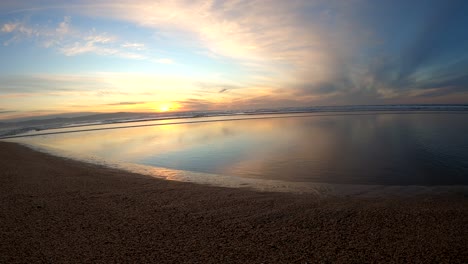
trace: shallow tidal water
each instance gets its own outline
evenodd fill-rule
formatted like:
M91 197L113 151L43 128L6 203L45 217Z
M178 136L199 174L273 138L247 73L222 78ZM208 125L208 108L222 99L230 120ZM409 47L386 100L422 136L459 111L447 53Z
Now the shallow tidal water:
M416 185L421 186L468 185L468 113L425 112L421 113L410 112L396 113L381 112L377 113L332 113L287 115L272 115L248 120L233 120L145 126L148 122L133 123L131 128L112 129L19 138L13 141L65 152L78 156L87 156L115 162L130 163L193 173L204 173L213 177L220 175L251 179L274 180L285 182L310 182L317 183L398 186ZM202 117L191 121L203 121Z

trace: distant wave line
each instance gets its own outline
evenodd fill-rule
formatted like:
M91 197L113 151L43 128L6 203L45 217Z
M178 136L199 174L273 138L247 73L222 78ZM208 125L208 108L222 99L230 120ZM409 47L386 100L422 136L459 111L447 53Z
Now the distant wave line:
M7 139L51 135L72 133L85 132L119 129L131 128L146 127L156 126L171 125L190 124L201 123L218 122L235 121L252 120L267 119L278 119L292 117L299 117L332 116L347 116L370 115L380 114L378 115L390 114L446 114L446 111L439 112L439 111L431 112L433 111L410 111L398 112L400 111L382 112L375 111L367 113L336 113L324 114L310 113L303 115L298 115L290 116L296 113L269 113L267 114L278 115L278 116L247 117L240 118L226 119L202 120L188 121L174 122L154 124L148 124L125 126L108 127L76 130L68 131L51 132L34 134L26 135L16 135L10 136L0 137L0 139ZM454 114L468 114L467 112L450 112L449 113ZM137 121L128 121L126 123L139 122ZM140 122L150 122L152 121L147 120L146 120ZM66 129L66 127L61 128L54 128L57 129ZM104 125L113 125L111 124L101 124ZM265 112L263 115L267 115Z

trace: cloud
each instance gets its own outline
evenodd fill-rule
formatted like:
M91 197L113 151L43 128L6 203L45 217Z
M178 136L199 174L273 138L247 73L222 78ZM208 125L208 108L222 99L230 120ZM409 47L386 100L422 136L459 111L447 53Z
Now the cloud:
M112 106L117 106L130 105L134 105L145 104L148 102L119 102L115 103L110 103L105 105Z
M182 109L187 110L213 110L226 109L226 105L225 104L224 108L218 108L221 106L210 100L194 98L190 98L185 100L177 101L176 103L181 106Z
M425 22L408 47L404 50L400 59L398 80L402 80L408 77L420 68L447 52L447 47L442 47L445 41L451 38L451 35L460 35L459 41L466 42L463 38L462 34L466 34L466 30L462 30L459 32L454 32L453 28L456 28L461 21L457 18L457 12L464 9L465 1L456 0L440 4L435 12L426 18ZM450 46L454 47L454 43L450 43ZM464 14L458 14L458 16L463 15Z
M7 23L3 25L1 31L6 33L10 33L17 29L19 27L19 23Z
M61 75L44 74L40 75L22 75L0 76L0 94L40 94L58 92L82 92L103 89L110 86L105 84L105 82L94 76L65 74Z
M85 74L48 74L0 76L0 98L18 98L27 97L36 98L38 102L44 101L40 98L51 97L63 98L61 104L69 100L99 101L103 100L113 102L141 102L150 96L158 100L172 101L176 98L185 98L192 95L197 84L194 80L181 78L180 76L162 76L154 74L124 73L118 72L97 72ZM102 105L102 101L94 104L97 105ZM167 89L167 87L176 88L178 89ZM126 100L131 97L131 101Z
M235 0L229 1L201 0L180 0L164 1L142 0L87 0L67 5L53 0L42 7L66 10L70 14L130 23L153 31L154 37L166 43L177 43L179 49L185 49L203 56L238 66L242 72L236 80L239 84L231 80L210 84L200 84L200 80L181 84L174 81L139 83L149 90L154 83L160 90L170 86L181 90L182 97L193 97L194 101L187 101L186 105L208 107L205 100L200 101L200 96L208 96L211 104L223 107L218 101L237 103L243 106L298 104L358 104L425 100L430 97L434 102L451 94L463 94L468 90L466 69L468 65L467 39L465 30L467 5L464 0L446 1L434 1L437 5L426 4L422 1L407 2L398 0L391 4L368 0L309 0L282 1L278 0ZM15 21L3 25L0 31L13 36L6 44L26 38L34 38L68 56L90 53L106 56L117 56L133 59L145 59L156 63L175 64L174 60L162 57L147 56L145 52L152 48L146 44L122 39L104 32L80 31L73 27L71 17L66 17L54 28L38 27ZM176 62L196 68L198 61L192 62L183 58ZM419 12L404 11L413 8ZM270 100L266 104L259 100ZM383 6L379 10L373 6Z
M344 77L340 75L351 75L347 72L356 56L355 49L368 40L365 30L358 29L356 24L347 17L345 10L359 1L342 2L338 1L298 1L288 2L272 0L268 1L188 1L184 0L166 1L134 1L119 0L109 1L89 2L79 11L89 16L109 18L130 22L154 30L156 34L165 38L181 40L181 44L213 55L218 59L229 58L246 69L249 75L265 79L275 76L275 85L285 87L306 85L313 90L325 83L332 83L337 78L355 78L355 76Z
M7 114L16 112L18 111L9 110L1 108L0 109L0 114Z
M24 22L13 22L3 24L1 31L10 35L10 39L4 42L4 45L7 46L25 39L33 39L41 46L48 48L53 48L60 52L66 56L75 56L88 53L91 53L103 56L115 56L130 59L136 59L141 60L147 57L143 54L137 52L142 50L142 44L138 44L120 43L118 37L105 33L98 33L94 29L87 32L81 31L71 26L72 20L70 16L65 16L61 22L55 27L49 27L37 25L31 25ZM133 51L128 51L131 46Z
M57 87L59 86L55 85L61 83L57 80L48 80L44 78L37 76L1 76L0 79L1 82L0 87L0 95L5 94L15 94L28 93L41 92L41 93L49 91L63 91L68 89Z
M9 33L14 35L10 39L3 42L3 45L6 46L10 45L12 43L21 41L22 39L29 38L40 35L39 31L36 29L31 28L21 23L17 22L10 22L12 23L7 23L2 26L2 30L0 30L4 33Z
M57 26L56 31L60 34L68 34L70 30L71 17L69 16L65 16L63 21L59 23L58 28Z
M200 89L200 91L202 91L206 93L224 93L230 90L238 89L242 89L243 87L239 85L228 84L224 83L214 83L201 82L197 83L197 85Z
M140 50L144 50L146 49L146 45L143 43L131 43L128 42L121 44L121 47L129 49Z
M60 52L67 56L75 56L88 53L92 53L103 56L116 56L129 59L135 59L139 60L146 59L145 55L133 52L129 52L115 47L114 43L115 43L117 38L113 36L109 36L108 34L96 34L92 33L81 40L70 44L66 44L59 48Z
M273 59L278 60L285 59L289 56L293 56L298 47L310 48L314 45L313 40L317 41L319 37L312 34L302 34L308 31L314 30L314 28L298 28L294 16L296 11L305 6L311 5L306 2L284 3L280 1L270 1L266 4L261 1L232 1L226 2L210 1L101 1L97 3L89 3L88 7L80 10L86 14L100 17L104 16L133 22L143 26L160 30L171 36L175 34L184 34L185 37L190 36L200 42L200 44L217 54L230 57L248 59L258 59L263 60L270 56L272 52L276 53ZM296 39L292 43L290 39Z
M156 63L165 64L173 64L175 63L174 60L167 58L161 58L159 59L153 59L152 61Z
M0 103L6 109L16 109L26 112L41 110L63 112L86 111L113 111L119 107L127 109L151 107L151 104L145 104L145 100L150 96L154 98L154 102L161 102L174 101L174 92L157 86L166 87L166 85L171 79L166 79L152 75L122 73L100 72L102 73L78 74L56 74L24 75L0 76ZM186 82L179 80L172 82L184 86Z

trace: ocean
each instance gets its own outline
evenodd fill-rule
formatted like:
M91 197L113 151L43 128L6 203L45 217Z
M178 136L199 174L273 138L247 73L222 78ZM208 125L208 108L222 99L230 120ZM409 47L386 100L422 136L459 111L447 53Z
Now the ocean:
M271 113L234 115L220 115L158 120L134 120L123 122L66 127L29 132L7 140L29 145L54 154L135 171L170 179L198 182L224 186L263 186L267 188L303 189L307 186L382 186L387 187L416 186L430 187L439 186L463 186L468 184L468 111L442 111L435 109L423 111L403 109L367 111L336 111Z

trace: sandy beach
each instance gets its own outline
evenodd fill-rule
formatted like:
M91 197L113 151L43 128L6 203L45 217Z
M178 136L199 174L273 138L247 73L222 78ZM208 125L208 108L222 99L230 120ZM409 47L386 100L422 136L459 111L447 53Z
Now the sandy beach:
M400 197L361 198L353 197L321 197L305 194L273 193L215 187L162 180L52 156L34 151L16 144L0 142L0 263L237 263L468 263L468 198L462 193Z

